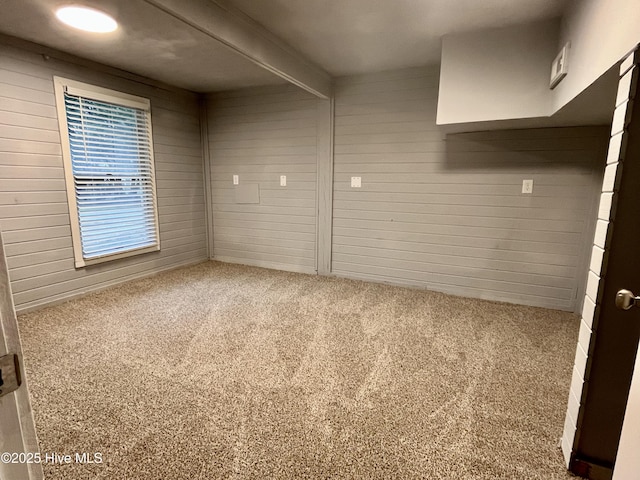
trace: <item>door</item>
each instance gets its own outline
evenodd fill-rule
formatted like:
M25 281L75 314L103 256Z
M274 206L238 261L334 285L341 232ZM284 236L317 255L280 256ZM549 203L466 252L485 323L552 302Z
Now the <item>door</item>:
M579 410L575 419L577 426L570 461L570 470L592 480L611 479L620 442L640 335L640 308L620 309L618 294L624 288L640 294L640 250L637 243L640 237L640 107L638 81L640 73L640 59L637 53L633 53L624 59L620 68L620 80L612 128L612 135L603 184L603 192L598 214L599 219L598 248L594 248L589 276L591 287L590 298L597 300L591 312L593 319L591 331L583 329L588 345L588 357L583 360L584 385L580 385ZM636 301L632 295L628 306Z
M623 424L617 456L614 467L613 480L625 480L636 479L640 470L640 363L640 355L636 355L635 365L626 409Z
M36 460L27 456L39 451L25 377L20 343L15 312L10 287L2 237L0 232L0 366L0 389L3 393L0 397L0 480L36 480L44 478L41 465L37 463L28 463L27 460ZM15 361L13 355L17 355L18 373L22 380L21 385L12 392L16 377L14 369Z

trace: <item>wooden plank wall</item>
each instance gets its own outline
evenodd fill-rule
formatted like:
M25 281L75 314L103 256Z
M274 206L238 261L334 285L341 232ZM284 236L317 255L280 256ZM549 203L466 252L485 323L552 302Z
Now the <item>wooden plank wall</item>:
M601 179L607 129L596 127L499 131L445 136L435 123L438 82L438 69L416 68L337 79L335 105L332 273L340 276L422 287L461 295L573 310L583 292L583 279L589 255L586 239L592 236L596 196ZM0 153L0 225L3 229L16 304L21 311L160 270L207 259L202 161L197 102L194 95L155 88L4 46L0 51ZM321 120L318 99L291 85L281 85L218 93L207 98L214 250L214 259L310 273L316 272L318 126ZM74 269L52 80L55 74L151 98L160 212L162 252L79 270ZM242 183L259 183L260 204L235 203L232 176L236 173ZM534 195L521 195L521 185L524 178L534 179ZM362 189L350 188L350 176L362 176ZM287 187L279 187L280 175L287 175Z
M604 164L607 128L593 127L496 131L445 136L435 123L438 88L438 69L419 68L339 79L336 86L335 111L334 203L332 269L335 275L421 287L461 295L576 311L582 295L595 216L595 207ZM534 179L533 195L522 195L522 179ZM350 188L351 176L362 176L362 189Z
M207 259L204 191L197 97L191 93L175 90L165 90L57 60L10 46L0 45L0 227L3 231L10 275L17 310L22 311L65 299L141 276ZM53 87L53 75L61 76L145 97L151 99L160 225L161 251L76 270L74 264L59 131Z
M316 272L316 239L318 100L312 95L292 85L244 89L211 95L208 102L208 115L214 238L214 258L218 260L309 273ZM241 204L235 202L233 174L239 175L240 184L260 184L260 204ZM287 187L280 187L280 175L287 175Z

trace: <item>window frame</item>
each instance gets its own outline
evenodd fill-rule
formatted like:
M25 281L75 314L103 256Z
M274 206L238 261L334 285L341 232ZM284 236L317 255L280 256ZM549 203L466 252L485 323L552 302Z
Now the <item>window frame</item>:
M59 128L60 132L67 201L69 209L71 232L75 264L76 269L105 262L135 256L160 250L160 236L158 212L158 201L156 185L155 159L151 115L151 103L149 99L61 77L53 76ZM73 170L65 100L65 93L89 99L145 111L149 138L151 184L153 200L153 218L155 226L156 241L154 245L88 258L83 257L82 240L77 201L77 195Z

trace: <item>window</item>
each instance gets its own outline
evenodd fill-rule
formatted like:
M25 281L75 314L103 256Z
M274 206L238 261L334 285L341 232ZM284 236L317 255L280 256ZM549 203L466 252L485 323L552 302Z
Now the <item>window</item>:
M61 133L66 183L76 268L118 258L160 250L159 238L150 111L150 101L146 99L61 78L54 77L59 122Z

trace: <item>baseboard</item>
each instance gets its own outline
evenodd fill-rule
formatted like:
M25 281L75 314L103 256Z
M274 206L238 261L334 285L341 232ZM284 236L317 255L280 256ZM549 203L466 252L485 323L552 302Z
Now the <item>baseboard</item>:
M224 263L237 264L284 271L314 275L318 272L312 267L276 263L257 260L247 260L230 257L220 256L214 256L212 260Z
M103 283L98 287L71 294L63 294L59 296L50 297L30 303L28 307L16 309L16 314L20 315L63 303L90 295L124 283L154 276L158 274L207 262L210 259L201 259L178 265L174 265L164 268L151 270L128 276L124 278L116 279Z
M333 272L328 275L334 277L382 284L435 292L467 298L473 298L490 301L535 307L556 310L572 312L574 304L546 303L535 301L517 296L503 295L490 292L483 292L481 291L471 292L463 287L441 285L436 283L433 284L421 283L410 280L405 280L394 278L381 277L376 275L359 274L355 274L340 272Z

